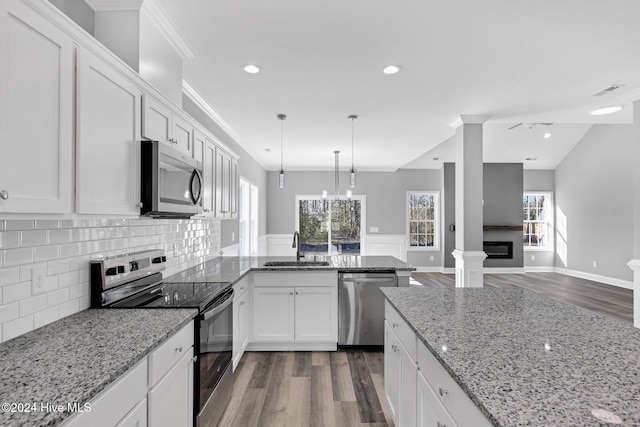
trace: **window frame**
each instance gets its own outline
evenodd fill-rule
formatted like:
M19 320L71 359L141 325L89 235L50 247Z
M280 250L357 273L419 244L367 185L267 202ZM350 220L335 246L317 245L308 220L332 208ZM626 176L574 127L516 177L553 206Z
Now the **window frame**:
M360 236L360 256L368 255L367 239L366 216L366 195L353 194L350 200L357 200L361 202L360 214L361 212L360 225L361 229ZM300 231L299 218L299 200L320 200L333 201L336 199L335 195L328 195L326 199L323 199L320 194L304 195L295 194L295 203L294 230L298 232ZM346 199L345 195L340 197L341 200ZM338 255L336 254L328 253L328 256Z
M526 246L523 239L523 250L529 252L554 252L554 236L555 230L554 226L555 212L555 207L553 193L552 191L523 191L523 198L526 196L544 196L548 203L546 207L547 210L546 215L546 222L548 225L548 230L547 243L544 247L538 246ZM523 218L523 238L524 236L524 227L527 222ZM528 221L531 222L544 222L542 221Z
M420 252L424 251L428 252L435 251L440 251L441 247L441 216L440 191L424 190L411 190L406 192L405 205L406 245L407 251L415 251ZM426 195L434 197L434 246L411 246L410 229L410 225L411 221L409 216L410 214L409 205L410 197L417 194L418 195Z

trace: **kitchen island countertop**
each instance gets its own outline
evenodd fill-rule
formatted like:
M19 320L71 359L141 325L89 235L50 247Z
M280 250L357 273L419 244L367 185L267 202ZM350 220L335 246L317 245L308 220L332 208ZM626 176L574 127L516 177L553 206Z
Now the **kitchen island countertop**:
M356 256L342 255L340 256L317 256L315 260L328 262L329 266L285 266L267 267L263 265L268 262L289 261L295 261L295 257L219 257L207 262L182 271L164 279L165 283L202 282L226 282L233 284L238 281L250 271L317 271L336 270L340 272L365 272L388 271L403 272L409 275L415 268L406 263L391 256ZM313 261L315 258L309 257L308 261ZM308 260L303 257L303 261Z
M20 403L22 411L5 411L5 405L0 413L0 426L49 426L59 424L72 413L47 410L47 404L65 406L76 403L80 406L90 401L129 369L144 358L167 338L187 324L198 312L193 309L89 309L64 318L26 334L0 344L0 397L3 404ZM33 405L28 412L23 409L25 404Z
M516 289L469 289L383 288L382 292L415 332L420 340L495 426L640 426L640 331L631 325L576 306L559 302L533 292ZM609 423L599 420L596 415L617 418L621 423Z

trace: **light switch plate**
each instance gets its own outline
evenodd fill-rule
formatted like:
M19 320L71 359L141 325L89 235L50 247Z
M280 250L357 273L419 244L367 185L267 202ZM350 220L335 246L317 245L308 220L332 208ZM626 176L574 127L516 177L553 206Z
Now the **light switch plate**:
M377 233L379 230L379 228L377 227L370 227L369 230L370 233Z

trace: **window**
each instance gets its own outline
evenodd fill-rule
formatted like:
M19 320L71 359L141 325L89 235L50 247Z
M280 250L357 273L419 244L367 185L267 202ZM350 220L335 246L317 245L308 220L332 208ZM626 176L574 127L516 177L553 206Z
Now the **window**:
M410 250L429 250L438 249L439 245L439 193L435 192L416 192L412 191L407 193L408 242Z
M552 235L553 208L552 193L532 192L523 194L523 245L525 249L534 250L552 250Z
M365 196L353 196L351 200L324 200L319 196L296 196L296 217L297 229L300 234L300 249L303 253L336 255L340 254L359 255L363 244L361 231L364 225Z
M258 187L247 180L243 177L240 177L239 194L238 198L239 200L238 214L239 222L239 256L258 256Z

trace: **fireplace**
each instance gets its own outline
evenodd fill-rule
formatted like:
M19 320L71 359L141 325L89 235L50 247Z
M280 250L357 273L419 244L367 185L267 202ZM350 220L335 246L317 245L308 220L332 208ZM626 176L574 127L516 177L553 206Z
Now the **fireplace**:
M487 255L487 259L513 259L513 241L483 241L483 250Z

